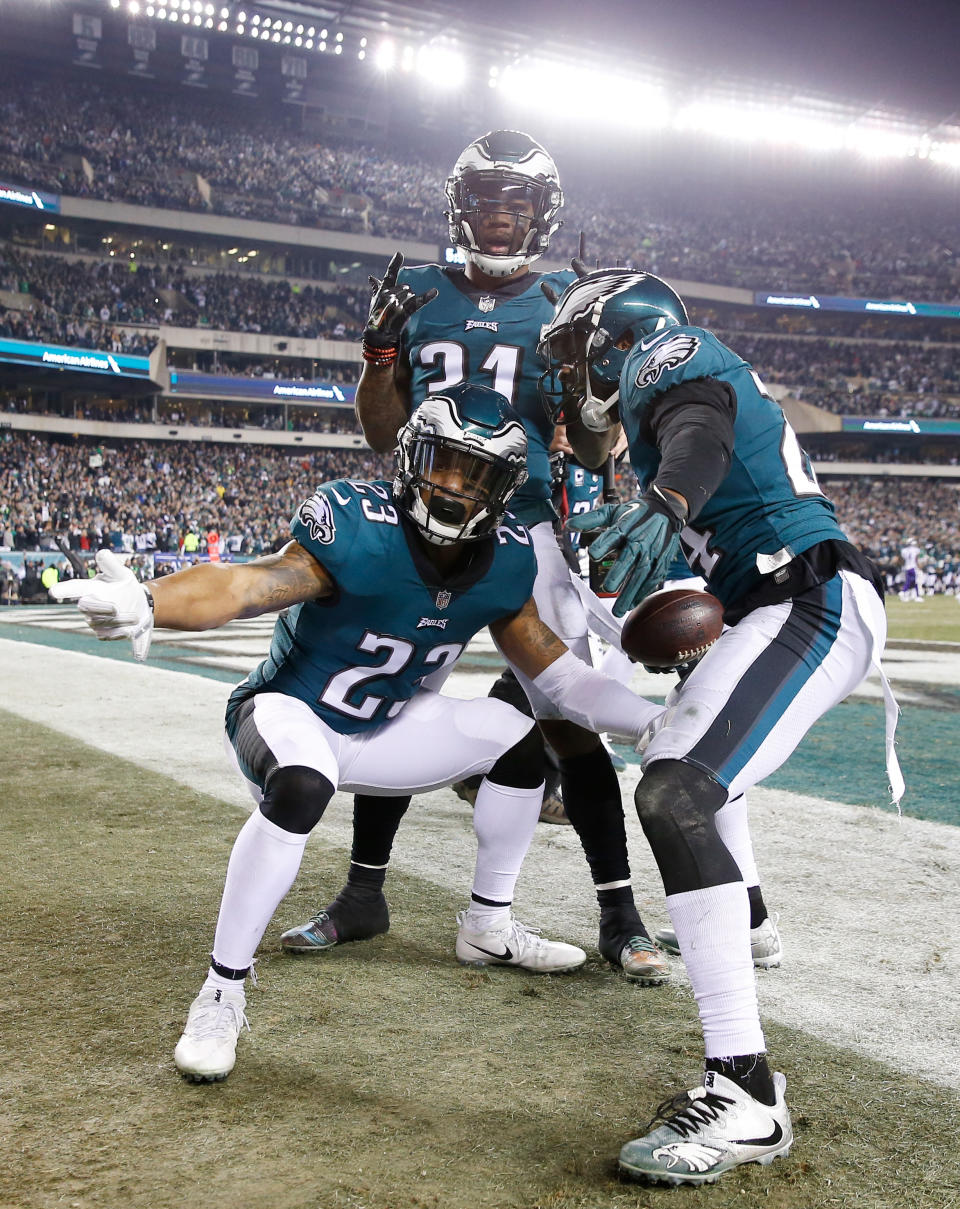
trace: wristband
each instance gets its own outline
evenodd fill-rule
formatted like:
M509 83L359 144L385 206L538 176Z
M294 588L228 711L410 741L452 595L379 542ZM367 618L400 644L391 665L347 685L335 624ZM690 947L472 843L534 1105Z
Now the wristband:
M141 584L146 597L152 615L155 611L155 601L149 588L145 584Z
M386 367L392 365L396 362L399 351L398 345L388 348L372 346L365 338L362 343L362 355L365 362L380 367Z

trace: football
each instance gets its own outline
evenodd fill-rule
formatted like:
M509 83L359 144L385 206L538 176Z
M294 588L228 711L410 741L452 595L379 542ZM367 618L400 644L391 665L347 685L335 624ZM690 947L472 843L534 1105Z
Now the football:
M676 588L654 592L626 616L621 635L623 651L633 660L650 667L670 668L702 656L719 637L723 627L723 606L717 598L703 591Z

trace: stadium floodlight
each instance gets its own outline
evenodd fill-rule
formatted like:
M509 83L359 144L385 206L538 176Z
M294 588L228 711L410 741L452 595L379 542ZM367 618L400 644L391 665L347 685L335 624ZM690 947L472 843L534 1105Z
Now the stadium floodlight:
M128 7L128 12L132 15L138 15L140 11L140 5L139 0L129 0Z
M110 0L110 7L113 9L118 9L120 6L120 0Z
M338 55L342 54L343 49L342 44L337 43L334 47L334 54Z
M416 70L419 77L431 87L439 90L448 91L463 86L467 76L467 65L463 54L449 46L430 44L422 47L416 57Z
M325 40L320 40L317 45L317 49L321 52L326 52L327 44Z
M501 71L490 68L488 86L498 89L508 103L521 109L547 111L565 120L582 120L607 126L615 120L628 126L662 127L667 120L669 109L662 89L637 78L578 67L568 67L543 60L525 59L508 65Z
M869 159L904 158L917 154L920 139L916 136L889 130L864 128L853 125L848 129L848 147L863 157Z
M396 59L396 48L394 43L390 40L384 40L379 44L374 57L374 64L377 69L383 72L388 72L394 67Z
M929 160L960 170L960 143L932 142L928 154Z
M336 35L336 40L338 43L342 43L344 39L344 36L341 30Z
M219 14L221 19L225 20L229 19L230 13L230 9L224 6L221 9Z

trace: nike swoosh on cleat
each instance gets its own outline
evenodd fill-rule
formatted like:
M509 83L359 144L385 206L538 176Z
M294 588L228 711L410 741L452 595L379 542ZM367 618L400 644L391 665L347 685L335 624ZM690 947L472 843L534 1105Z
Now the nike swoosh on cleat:
M503 953L495 953L485 949L470 942L468 942L472 948L479 952L496 959L509 961L513 959L513 955L510 949L506 946Z
M774 1126L773 1130L769 1136L762 1138L752 1138L736 1140L733 1144L736 1145L759 1146L773 1146L778 1144L783 1139L784 1135L782 1128L778 1122L774 1122Z

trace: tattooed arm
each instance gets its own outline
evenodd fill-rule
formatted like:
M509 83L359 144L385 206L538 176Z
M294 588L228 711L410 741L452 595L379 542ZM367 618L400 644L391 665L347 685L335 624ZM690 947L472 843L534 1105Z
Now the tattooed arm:
M326 569L299 543L291 541L280 552L241 564L200 564L148 584L154 600L154 624L158 627L187 630L211 630L233 619L253 617L303 602L331 595L335 585Z
M653 704L577 658L540 618L532 598L516 615L490 625L490 632L505 658L517 674L525 689L528 683L541 695L553 703L567 719L590 731L632 735L639 739L664 711L663 707Z

